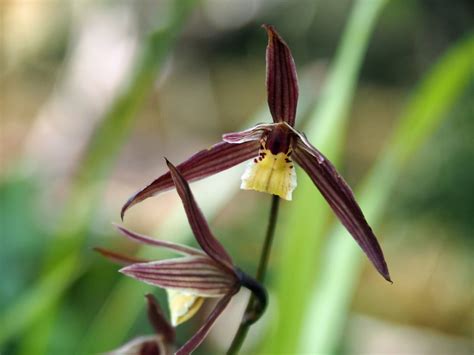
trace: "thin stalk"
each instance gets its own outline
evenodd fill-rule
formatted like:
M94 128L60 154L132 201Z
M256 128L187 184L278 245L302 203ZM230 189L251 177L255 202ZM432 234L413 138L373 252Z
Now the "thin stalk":
M263 283L265 278L270 254L271 249L273 242L277 219L280 199L277 195L273 195L272 200L268 226L260 257L259 263L256 275L256 279L259 283ZM245 311L240 325L229 349L227 354L237 354L241 347L252 324L256 322L260 317L262 313L258 311L256 295L252 293Z

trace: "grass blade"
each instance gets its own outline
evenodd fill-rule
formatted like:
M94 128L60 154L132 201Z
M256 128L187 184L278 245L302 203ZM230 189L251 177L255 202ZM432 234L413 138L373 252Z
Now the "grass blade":
M472 58L474 51L474 36L470 36L453 47L438 61L417 88L400 119L398 126L386 149L358 190L359 201L367 217L373 224L377 224L390 200L392 190L407 160L421 147L440 124L448 111L452 108L470 82L473 73ZM321 278L311 293L312 302L307 314L300 350L310 349L327 354L334 351L341 338L353 293L362 266L363 255L341 226L336 226L330 235L328 253L324 255L323 264L321 268Z

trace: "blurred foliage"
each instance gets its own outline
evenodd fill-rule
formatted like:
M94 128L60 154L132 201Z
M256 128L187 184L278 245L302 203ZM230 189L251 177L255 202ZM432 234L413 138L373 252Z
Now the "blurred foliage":
M45 246L41 241L44 237L43 231L37 227L35 213L38 194L34 185L28 180L13 179L9 177L4 177L0 186L0 193L2 204L2 212L0 216L0 222L2 229L2 244L4 247L0 249L0 270L7 270L9 265L18 265L9 272L8 282L2 283L0 287L0 308L5 309L9 303L13 302L16 297L21 290L26 288L33 280L36 268L38 267L39 261L35 257L43 253ZM25 261L17 264L14 260L18 258Z
M458 107L454 107L447 120L431 139L429 143L414 157L414 161L407 170L403 180L397 188L396 194L400 197L390 207L390 213L395 215L397 219L416 223L416 219L427 219L438 220L456 230L455 236L474 242L474 221L472 217L474 213L474 206L470 197L474 195L474 186L468 182L474 181L474 166L465 163L474 160L474 146L471 141L474 130L474 121L471 116L474 109L472 100L474 88L472 84L459 102ZM463 240L453 240L453 242L463 243ZM418 183L423 180L423 184Z
M468 85L471 71L471 54L474 49L474 36L469 36L447 52L422 81L407 106L385 150L364 182L359 200L367 218L374 224L382 217L385 206L390 203L391 192L407 161L440 124L448 111L457 101ZM304 329L303 342L303 349L317 349L322 352L332 352L336 350L342 336L342 331L356 279L360 271L361 255L355 244L350 242L344 229L339 225L331 236L325 255L322 255L321 278L315 286ZM315 336L309 329L316 328L318 324L324 324L326 329Z
M361 273L362 254L339 227L331 227L333 220L313 185L300 173L294 202L283 204L269 278L271 301L270 313L250 334L247 351L259 348L262 333L280 326L278 338L270 337L275 350L321 347L332 353L362 351L372 354L386 350L391 337L379 333L379 348L368 340L375 329L354 321L354 310L386 324L388 333L395 337L397 324L406 324L408 334L397 342L418 350L420 344L452 344L457 353L467 352L465 342L472 333L472 282L473 178L473 71L468 59L474 49L466 36L473 23L473 2L417 1L262 1L164 1L106 2L23 3L17 0L0 4L2 15L0 81L1 94L0 261L0 347L2 354L36 353L61 354L105 351L138 334L149 334L142 297L148 287L119 276L115 266L93 255L88 248L97 244L158 256L121 240L110 227L109 220L116 220L123 200L165 169L160 158L165 155L176 162L219 139L221 133L270 119L265 105L264 60L265 37L259 24L274 23L292 48L301 82L298 128L306 127L317 147L337 163L344 161L351 185L362 177L357 193L370 222L374 224L396 280L393 286L384 285L370 269ZM217 177L193 185L197 198L221 240L244 269L253 271L263 235L269 198L248 192L238 192L239 168ZM114 88L113 100L94 79L115 75L123 58L118 57L105 64L95 76L79 70L78 60L101 65L100 49L88 47L77 50L85 25L97 38L105 31L115 32L129 20L135 32L122 32L130 52L139 48L121 84ZM190 241L190 232L174 193L136 207L126 222L140 230L154 230L159 237ZM222 352L227 342L213 336L198 353ZM179 329L179 341L185 341L203 318L201 312L195 321ZM59 102L78 116L45 117ZM92 84L71 89L67 82L82 77ZM420 333L423 327L438 332L437 341ZM119 42L106 44L102 50L114 53ZM226 317L227 334L236 326ZM427 300L418 307L420 294ZM365 326L353 337L358 324ZM108 103L99 110L100 100Z

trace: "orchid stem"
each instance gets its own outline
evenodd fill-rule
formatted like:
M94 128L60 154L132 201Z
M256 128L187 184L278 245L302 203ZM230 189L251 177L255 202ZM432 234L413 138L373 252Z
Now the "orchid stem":
M271 208L268 226L265 239L264 244L260 258L260 260L256 275L256 280L263 284L265 278L268 262L272 245L273 242L277 219L280 199L279 196L273 195L272 198Z
M280 199L277 195L273 195L272 200L268 226L262 250L256 275L256 279L259 283L263 283L265 278L270 254L271 249L273 242L277 219ZM262 308L257 303L256 295L252 293L245 311L240 325L229 349L227 353L229 355L237 354L241 347L252 324L256 322L261 316L263 312Z

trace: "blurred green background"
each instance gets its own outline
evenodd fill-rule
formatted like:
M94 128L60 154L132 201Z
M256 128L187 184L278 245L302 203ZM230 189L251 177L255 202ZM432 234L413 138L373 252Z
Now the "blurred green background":
M219 140L222 133L249 127L252 123L271 120L266 104L264 54L267 38L260 24L272 23L292 48L301 82L297 126L335 163L351 185L384 249L394 284L383 281L336 220L302 170L298 174L299 184L292 202L283 202L269 272L270 307L264 318L252 328L243 353L397 354L469 354L473 353L474 265L474 70L473 1L297 0L187 0L89 1L11 0L1 2L0 123L0 354L88 354L111 350L134 336L152 333L145 316L143 296L150 288L117 274L117 267L92 252L94 245L159 258L168 255L149 248L139 250L115 232L110 222L119 222L119 209L130 195L165 171L164 156L176 163ZM270 196L239 190L241 166L191 185L215 233L242 269L254 273L264 235ZM125 226L167 240L194 243L176 192L172 191L141 203L127 213ZM224 353L238 325L247 295L243 291L231 304L197 354ZM211 304L188 324L178 327L178 339L182 344L203 321ZM152 292L165 303L164 292L155 288Z

